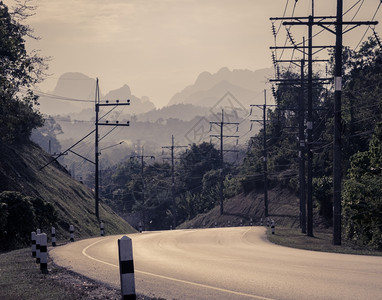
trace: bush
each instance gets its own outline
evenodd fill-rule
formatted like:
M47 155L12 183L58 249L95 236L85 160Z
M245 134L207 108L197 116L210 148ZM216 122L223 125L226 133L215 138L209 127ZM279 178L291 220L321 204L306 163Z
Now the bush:
M8 250L23 247L29 244L31 232L36 230L36 228L47 229L57 221L57 214L53 206L40 199L25 196L18 192L9 191L5 191L0 194L0 243L0 250Z

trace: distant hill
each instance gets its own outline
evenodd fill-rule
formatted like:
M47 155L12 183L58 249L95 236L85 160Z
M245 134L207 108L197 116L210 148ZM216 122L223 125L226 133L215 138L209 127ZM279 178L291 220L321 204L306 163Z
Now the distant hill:
M84 110L94 112L95 87L96 85L95 79L89 77L81 73L75 72L69 72L61 75L53 92L40 96L39 101L40 105L39 109L42 113L50 115L68 115L77 114ZM110 91L104 96L101 92L100 97L101 100L125 100L130 99L132 104L128 111L138 114L146 112L155 109L155 105L146 97L139 98L133 95L129 86L125 84L125 85L118 89ZM87 118L92 117L90 113L87 117ZM81 117L85 117L84 113Z
M0 149L1 153L0 160L0 192L5 191L16 191L21 193L26 196L30 196L39 198L53 205L58 214L58 220L57 224L50 224L56 227L57 236L65 239L69 237L69 224L75 225L75 238L82 238L99 235L99 225L94 212L94 197L92 191L80 182L74 180L64 168L56 162L51 164L45 168L40 169L53 159L53 158L36 145L30 142L24 145L20 145L13 147L0 143ZM133 228L118 216L107 206L100 202L100 218L104 221L107 234L129 233L134 232Z
M190 104L176 104L167 106L160 109L156 109L137 115L138 120L142 122L156 122L160 120L164 121L170 118L175 118L179 119L183 121L189 121L193 119L197 116L204 116L209 113L209 108L194 105Z
M269 89L268 79L272 77L273 72L273 68L262 69L254 71L246 70L235 70L231 71L227 68L222 68L216 73L212 74L208 72L204 72L199 75L194 84L188 86L180 92L174 95L169 102L169 105L184 103L212 107L225 94L229 92L233 94L243 106L248 106L251 104L258 104L263 103L263 97L258 97L258 94L262 92L265 89ZM259 103L255 103L258 98L261 99Z

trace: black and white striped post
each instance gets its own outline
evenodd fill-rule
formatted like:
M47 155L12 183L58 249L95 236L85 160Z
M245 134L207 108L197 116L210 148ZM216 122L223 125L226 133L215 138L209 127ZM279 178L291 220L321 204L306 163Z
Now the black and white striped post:
M275 222L272 218L271 222L271 226L272 234L275 234Z
M131 300L136 300L134 271L133 256L132 241L128 236L124 236L118 240L119 263L121 290L122 299Z
M43 233L38 235L40 243L40 269L44 274L48 273L47 264L47 234Z
M253 226L253 220L254 219L250 218L250 226Z
M139 222L139 232L142 233L142 222Z
M36 232L32 231L34 232L31 232L31 236L32 250L32 257L36 257Z
M70 241L73 242L74 242L74 226L72 225L71 224L69 228L70 234Z
M56 232L55 227L52 227L51 230L51 238L52 246L55 247L56 245Z
M42 230L38 229L36 231L36 263L40 263L40 239L41 231Z
M260 222L260 226L263 226L263 218L261 218Z
M100 224L100 235L103 236L105 235L104 228L104 224L102 221Z

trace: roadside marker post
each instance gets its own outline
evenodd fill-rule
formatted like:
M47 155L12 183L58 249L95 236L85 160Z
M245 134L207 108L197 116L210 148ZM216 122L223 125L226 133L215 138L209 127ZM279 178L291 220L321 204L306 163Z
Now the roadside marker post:
M31 232L31 236L32 248L32 257L34 257L35 259L36 255L36 232L32 231L34 232Z
M134 269L133 256L132 241L128 236L124 236L118 240L119 263L121 290L122 299L127 300L136 300L135 285Z
M40 237L41 233L40 229L37 229L36 236L36 263L40 263Z
M69 228L70 234L70 241L73 242L74 242L74 226L72 225L71 224Z
M263 218L261 218L260 222L260 226L263 226Z
M104 224L102 221L100 224L100 235L103 236L105 235L104 228Z
M51 236L52 246L55 247L56 245L56 234L55 227L52 227L51 230Z
M44 274L48 273L47 264L47 234L43 233L38 235L39 236L40 244L40 269Z
M271 221L271 226L272 234L275 234L275 223L273 219Z

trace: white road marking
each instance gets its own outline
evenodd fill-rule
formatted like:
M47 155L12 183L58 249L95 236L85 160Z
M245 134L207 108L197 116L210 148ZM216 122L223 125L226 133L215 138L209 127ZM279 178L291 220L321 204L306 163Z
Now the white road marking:
M134 272L139 273L155 277L172 281L187 284L205 288L212 289L218 291L232 294L236 295L243 296L255 299L266 300L275 300L275 299L243 293L216 287L202 284L183 280L173 278L148 272L137 270ZM103 261L93 257L86 253L87 250L91 247L99 243L100 242L105 241L105 239L101 239L89 245L82 250L82 254L86 257L95 261L114 267L119 268L119 266L114 264Z

